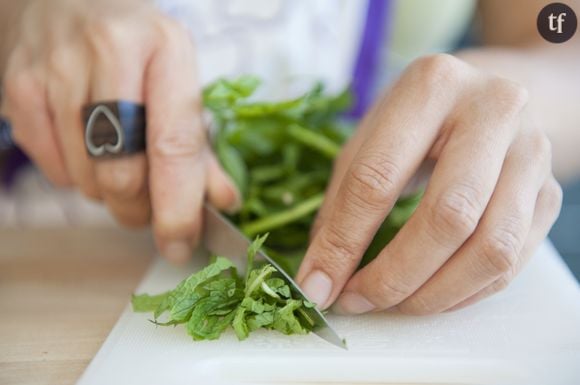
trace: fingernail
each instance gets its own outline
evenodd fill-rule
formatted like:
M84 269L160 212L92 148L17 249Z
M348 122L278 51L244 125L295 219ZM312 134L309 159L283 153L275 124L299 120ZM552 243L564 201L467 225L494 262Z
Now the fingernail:
M330 296L332 289L332 280L327 274L319 270L313 270L305 279L302 284L302 289L308 298L318 306L318 308L323 309Z
M332 311L337 314L347 315L352 314L360 314L369 312L375 309L375 305L374 305L364 297L358 293L352 292L344 292L339 298L332 307Z
M192 252L191 247L188 242L184 241L170 241L165 247L163 251L163 255L169 260L175 263L182 263L186 261L190 258Z

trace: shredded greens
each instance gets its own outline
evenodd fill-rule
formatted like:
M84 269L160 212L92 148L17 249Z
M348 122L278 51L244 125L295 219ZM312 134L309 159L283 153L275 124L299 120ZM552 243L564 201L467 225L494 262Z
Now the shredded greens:
M268 263L255 268L254 257L267 238L267 234L256 238L247 251L247 270L245 276L240 276L230 259L218 256L208 266L184 280L173 290L153 296L146 294L132 296L133 310L137 312L153 312L154 318L153 323L163 326L185 324L188 334L195 340L213 340L218 338L230 325L240 340L246 339L251 332L261 328L274 330L286 334L305 334L312 330L314 323L303 309L314 307L314 304L294 297L288 285L274 267ZM158 319L167 313L163 322Z

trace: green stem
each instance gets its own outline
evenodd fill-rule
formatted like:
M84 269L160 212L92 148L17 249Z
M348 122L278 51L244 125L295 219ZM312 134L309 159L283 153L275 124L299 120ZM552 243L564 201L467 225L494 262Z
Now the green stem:
M265 278L266 277L276 270L273 266L269 265L268 265L263 268L263 269L259 275L254 279L251 285L246 287L245 294L246 297L249 297L257 288Z
M317 150L330 159L334 159L339 152L341 147L331 140L326 137L304 127L294 124L288 127L288 132L291 137L305 145Z
M249 237L253 237L254 235L264 233L295 221L305 216L318 209L323 202L324 194L320 193L303 201L287 210L274 214L270 215L249 223L247 223L241 226L242 231Z

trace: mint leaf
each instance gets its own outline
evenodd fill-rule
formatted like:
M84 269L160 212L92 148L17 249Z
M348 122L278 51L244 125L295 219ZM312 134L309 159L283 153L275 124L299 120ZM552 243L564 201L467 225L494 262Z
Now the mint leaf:
M170 291L153 296L147 294L137 295L133 295L131 300L133 309L136 312L150 312L154 311L167 299L171 292Z
M185 280L171 293L169 297L172 302L170 310L170 316L172 320L179 321L185 321L191 311L192 311L194 304L206 295L206 291L202 288L198 290L199 285L219 275L223 272L229 269L235 268L234 264L227 258L217 257L216 261L209 265L199 272L191 276Z

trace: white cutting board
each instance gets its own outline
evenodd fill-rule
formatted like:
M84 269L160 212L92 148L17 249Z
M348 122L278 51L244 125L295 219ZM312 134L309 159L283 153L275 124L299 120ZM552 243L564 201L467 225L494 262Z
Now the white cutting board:
M231 330L218 341L193 342L183 327L157 327L147 321L150 315L133 313L128 307L80 380L78 385L124 385L131 384L172 385L257 383L262 384L333 383L432 384L580 384L580 287L549 242L545 242L524 270L506 290L478 304L457 312L425 317L414 317L395 314L379 314L351 317L329 316L330 321L348 342L349 350L343 351L321 340L314 335L290 337L267 331L257 332L244 342L238 342ZM175 268L158 258L139 287L138 292L156 293L174 287L180 280L206 262L203 257L187 268Z

